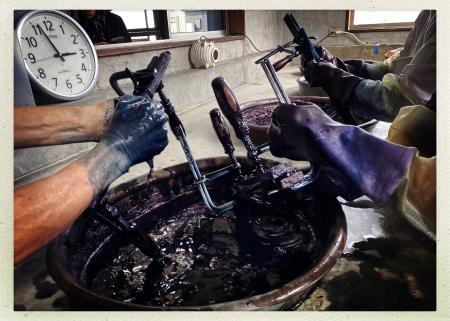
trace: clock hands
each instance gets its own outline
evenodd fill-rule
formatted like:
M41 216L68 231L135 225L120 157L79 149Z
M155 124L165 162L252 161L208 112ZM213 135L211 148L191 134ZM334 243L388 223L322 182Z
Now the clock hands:
M35 61L38 62L50 59L55 58L55 56L51 56L49 57L38 59Z
M53 56L55 58L59 58L63 61L65 61L64 57L67 56L76 54L76 52L72 52L60 53L59 51L48 36L46 34L39 24L37 24L37 28L41 31L50 44L56 52ZM48 58L43 58L45 59L40 59L43 60Z
M60 54L55 54L52 56L39 59L36 60L36 62L38 62L54 58L59 58L61 56L63 57L78 54L75 52L70 52L66 53L62 53L59 55Z
M75 52L66 52L68 53L63 53L59 55L63 57L78 54ZM56 58L59 56L56 54L53 56Z
M41 25L37 24L37 28L43 33L45 37L56 52L57 53L53 56L57 58L59 57L64 63L65 59L64 58L56 47L53 43L40 26Z

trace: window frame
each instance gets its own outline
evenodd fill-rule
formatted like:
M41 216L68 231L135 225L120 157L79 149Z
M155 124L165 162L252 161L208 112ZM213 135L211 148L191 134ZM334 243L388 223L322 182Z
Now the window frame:
M208 38L219 37L227 36L228 32L227 10L221 10L225 12L224 21L224 29L222 30L209 31L201 32L187 32L171 33L169 28L168 34L168 38L174 40L180 39L185 40L197 40L200 38L199 35L204 36ZM169 15L169 14L167 10L167 20Z
M156 37L156 40L162 40L168 38L168 31L166 14L167 14L166 10L152 10L153 17L155 26L154 28L141 28L127 29L129 32L131 37L136 36L135 33L142 33L138 36L147 36L148 38L152 35ZM141 40L136 42L152 41L148 39L149 40ZM148 11L145 8L144 11Z
M170 34L170 38L168 39L175 40L181 39L186 40L198 40L200 37L200 35L209 38L226 36L226 29L224 30L211 31L201 32L190 32L176 33Z
M385 31L410 31L414 26L414 22L387 23L372 24L356 25L354 23L354 10L347 10L346 19L346 31L351 32L362 32Z
M94 45L98 58L107 57L144 52L190 46L197 41L199 37L194 39L165 39L154 41L141 41L126 43L99 45ZM222 42L242 40L244 39L245 29L245 10L225 10L225 35L219 36L211 35L208 39L218 42ZM167 28L161 32L168 34L169 32L168 27L167 14L164 9L159 11L164 11L165 14L160 14L158 18L162 20L160 25ZM77 12L72 11L72 16L76 16L78 18ZM155 20L155 26L157 23Z

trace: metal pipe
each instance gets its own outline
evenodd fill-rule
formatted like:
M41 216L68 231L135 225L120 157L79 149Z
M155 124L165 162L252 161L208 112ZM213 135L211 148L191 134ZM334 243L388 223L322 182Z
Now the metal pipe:
M288 42L283 45L279 46L264 56L254 62L259 65L262 61L267 59L280 52L290 52L285 50L285 48L287 48L294 44L294 41L289 41L291 42Z
M199 185L199 189L202 197L208 209L218 214L220 214L232 210L234 206L234 202L231 201L218 206L212 200L205 184L205 176L202 175L193 157L185 136L186 135L182 134L177 137L181 145L187 160L189 166L194 177L195 183Z
M268 142L266 143L265 143L257 147L257 154L259 155L264 153L270 151L270 146Z
M280 82L272 65L268 59L267 59L263 61L262 60L261 65L278 99L281 103L290 104L291 102L287 94L284 89L281 85Z
M208 173L204 175L206 180L206 181L213 180L222 176L233 172L234 170L235 172L235 166L233 165L229 165L227 166L212 172Z

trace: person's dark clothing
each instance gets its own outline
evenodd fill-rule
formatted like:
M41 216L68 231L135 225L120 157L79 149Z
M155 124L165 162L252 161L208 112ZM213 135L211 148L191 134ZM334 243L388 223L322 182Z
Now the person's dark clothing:
M103 10L99 10L93 18L89 19L81 17L80 22L81 25L85 30L88 34L94 44L102 42L115 43L131 42L132 41L127 29L121 17L109 11Z

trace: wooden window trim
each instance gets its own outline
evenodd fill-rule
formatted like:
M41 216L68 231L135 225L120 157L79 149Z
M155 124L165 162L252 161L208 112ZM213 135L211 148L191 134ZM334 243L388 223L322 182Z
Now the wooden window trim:
M97 45L95 47L98 57L106 57L130 54L141 52L169 49L181 47L186 47L190 46L198 40L196 39L164 39L166 40L149 41L117 44ZM226 13L226 29L227 35L225 36L208 38L216 42L223 42L240 40L244 40L245 28L245 10L228 10Z
M226 29L227 35L244 35L245 33L245 10L227 10L226 13Z
M353 25L354 17L354 10L347 10L346 21L346 31L353 32L362 32L385 31L410 31L414 26L414 22L391 23L375 24Z

